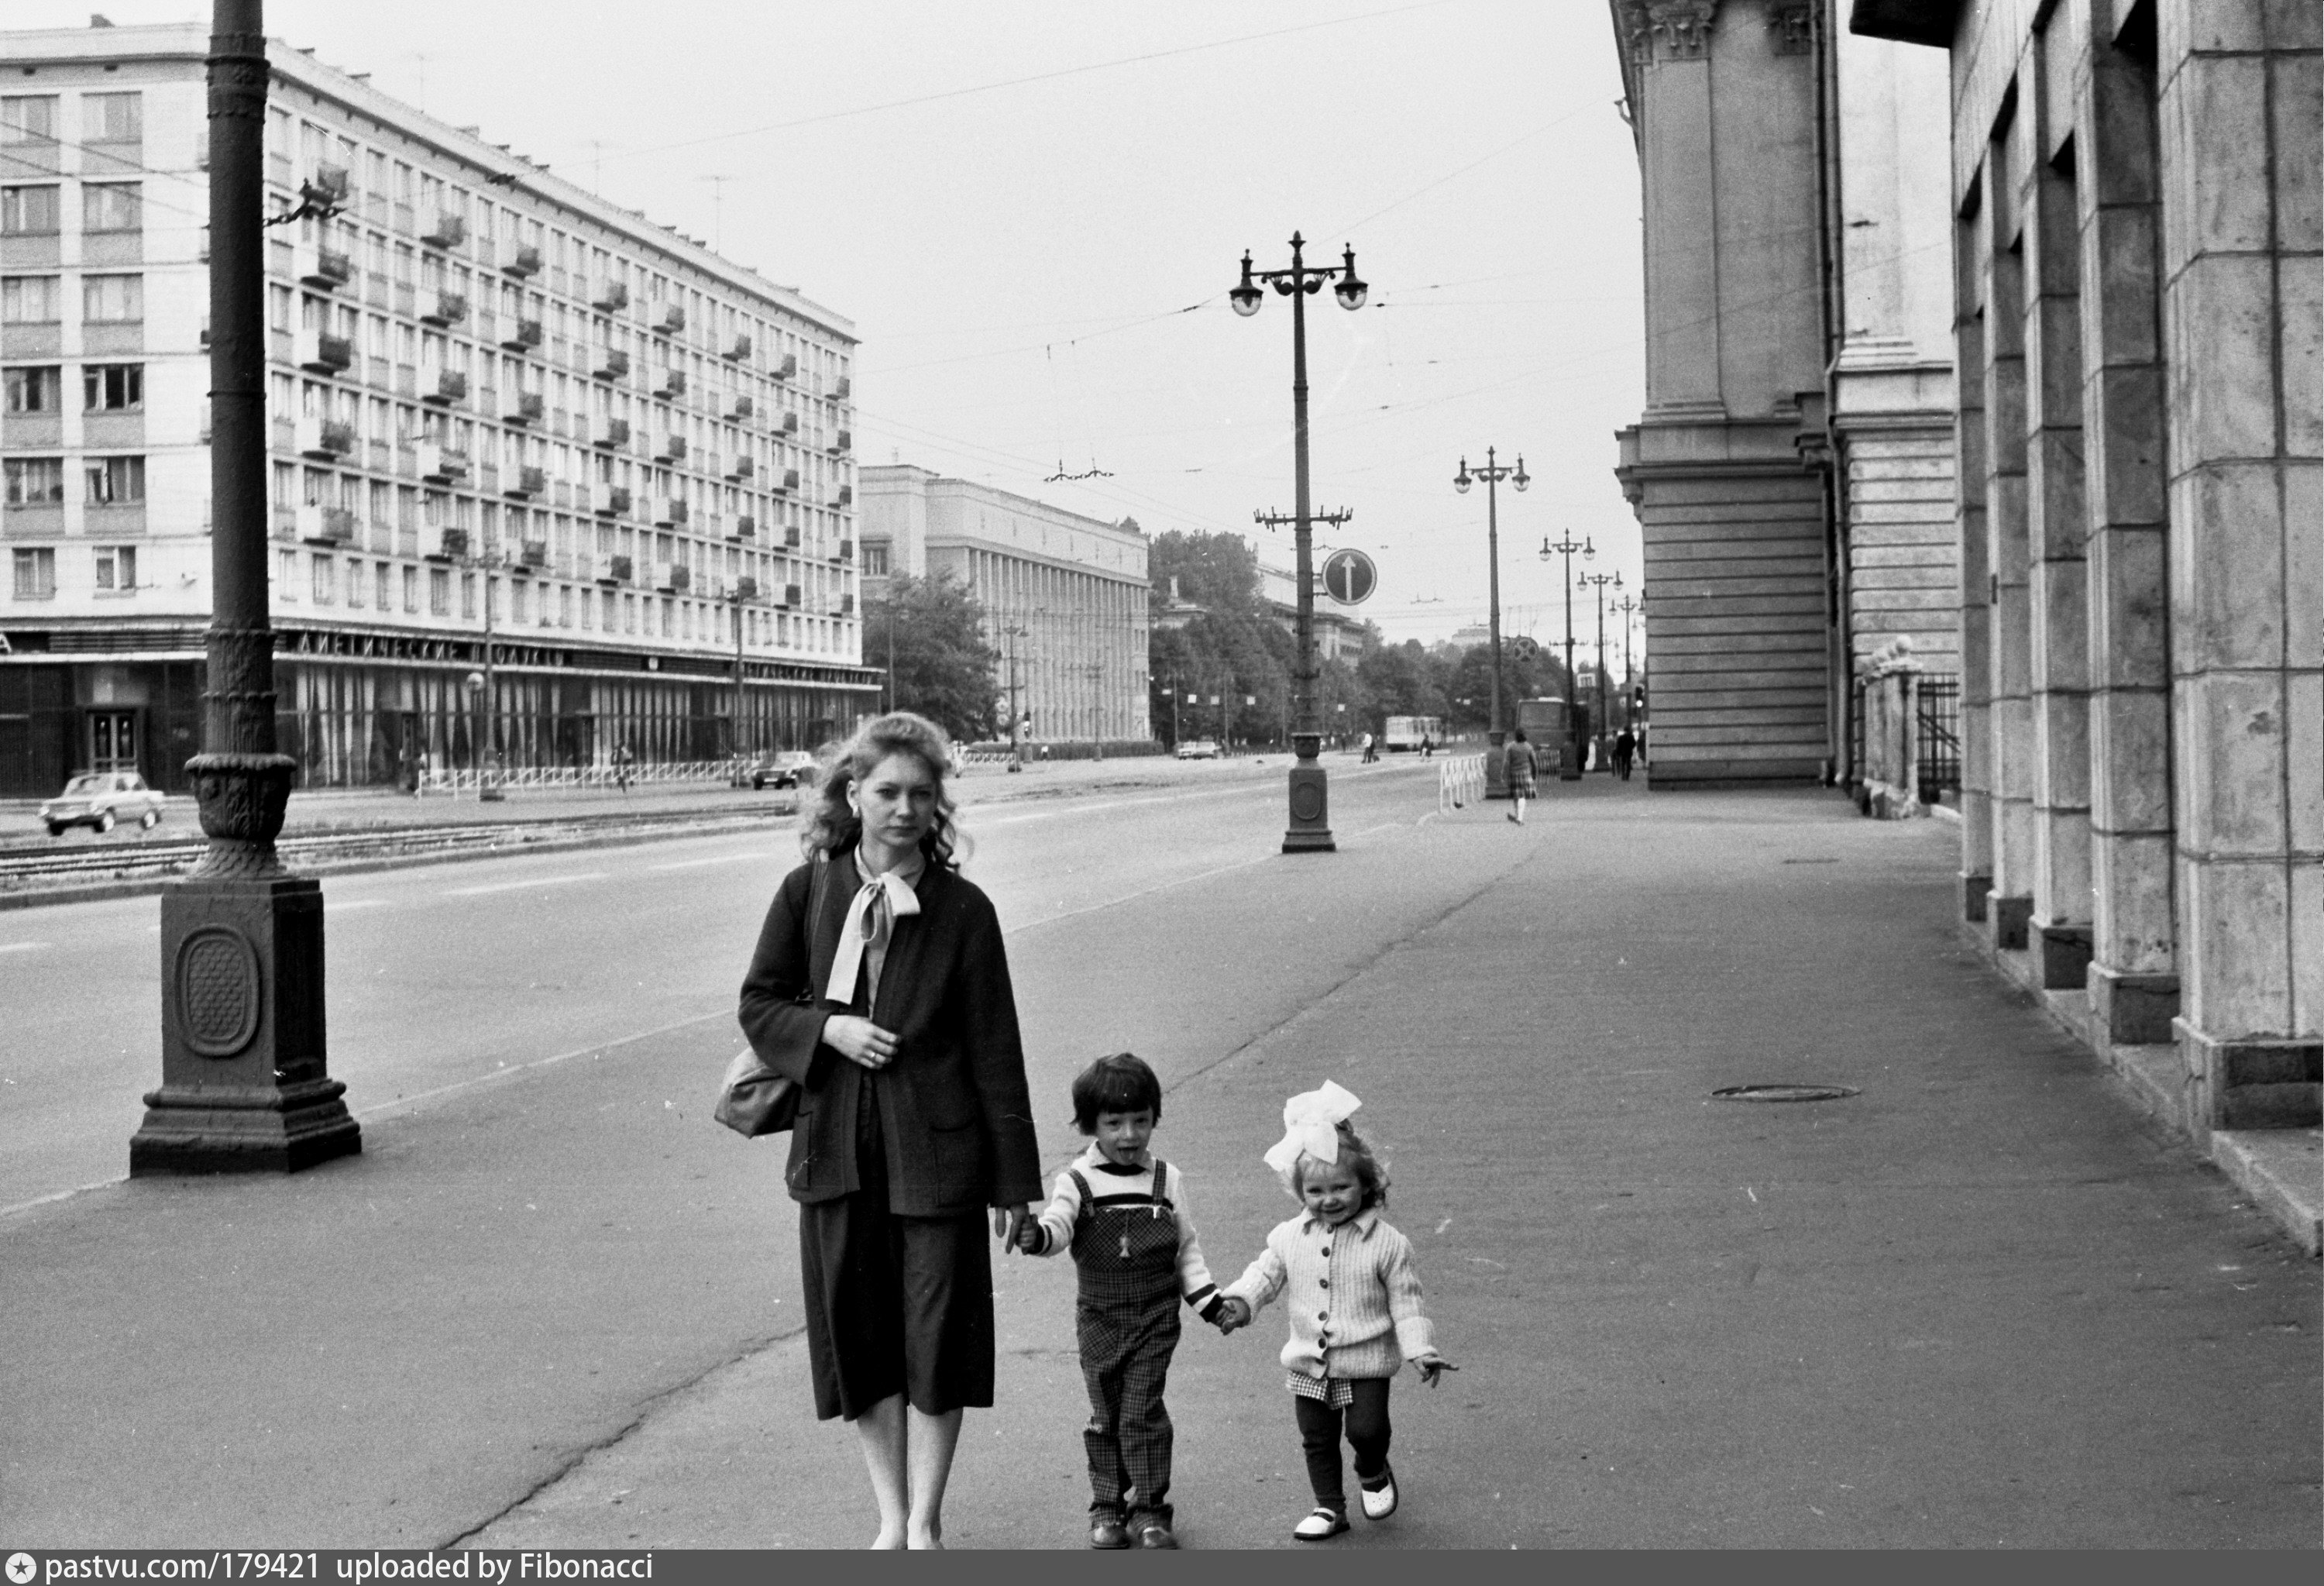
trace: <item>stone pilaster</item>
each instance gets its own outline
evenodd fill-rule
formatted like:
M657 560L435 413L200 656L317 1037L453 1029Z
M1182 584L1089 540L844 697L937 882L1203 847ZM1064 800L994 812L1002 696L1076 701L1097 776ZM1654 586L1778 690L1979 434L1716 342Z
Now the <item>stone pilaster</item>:
M1993 826L1992 887L1987 928L1997 947L2024 949L2036 876L2030 558L2027 512L2024 263L2015 196L2006 174L2015 166L2006 137L1993 145L1979 217L1983 223L1979 265L1984 274L1982 303L1987 539L1985 562L1988 584L1988 717Z
M1993 799L1991 589L1987 498L1988 466L1984 396L1987 382L1983 327L1986 287L1984 229L1972 216L1957 224L1955 242L1957 403L1955 435L1958 495L1957 545L1960 613L1961 864L1960 873L1962 918L1970 924L1986 924L1993 878L1997 815Z
M2178 1025L2200 1128L2245 1121L2242 1089L2281 1086L2259 1115L2274 1124L2317 1120L2315 1045L2324 1037L2324 402L2319 402L2319 339L2324 337L2324 243L2319 219L2319 16L2316 6L2236 0L2160 0L2157 10L2163 318L2172 416L2168 462L2182 1005Z
M2137 41L2093 36L2085 55L2077 118L2080 247L2091 685L2092 962L2087 978L2094 1030L2112 1044L2167 1042L2179 1002L2171 854L2172 837L2165 465L2167 434L2157 273L2160 242L2153 62Z

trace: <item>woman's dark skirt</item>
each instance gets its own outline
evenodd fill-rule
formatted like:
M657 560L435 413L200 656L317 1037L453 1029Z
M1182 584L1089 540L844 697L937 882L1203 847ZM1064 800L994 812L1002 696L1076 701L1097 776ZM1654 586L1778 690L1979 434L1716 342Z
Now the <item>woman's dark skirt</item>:
M980 1210L943 1217L902 1217L890 1212L885 1153L873 1087L864 1086L856 1140L860 1190L835 1201L800 1205L799 1223L809 1356L817 1417L854 1419L877 1404L901 1392L916 1408L931 1415L993 1404L995 1353L990 1256L984 1215Z

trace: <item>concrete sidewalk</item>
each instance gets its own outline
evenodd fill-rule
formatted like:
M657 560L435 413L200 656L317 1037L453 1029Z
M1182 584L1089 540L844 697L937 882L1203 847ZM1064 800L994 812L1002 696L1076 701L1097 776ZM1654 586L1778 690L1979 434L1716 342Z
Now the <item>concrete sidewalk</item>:
M1926 823L1864 822L1836 795L1664 794L1595 780L1556 789L1517 830L1492 806L1156 897L1134 918L1151 952L1210 953L1189 979L1226 997L1300 964L1317 987L1276 1024L1228 1047L1184 1050L1157 1030L1169 1099L1157 1148L1187 1169L1213 1267L1231 1277L1292 1206L1259 1163L1286 1094L1332 1076L1353 1089L1397 1177L1390 1217L1415 1240L1446 1351L1465 1369L1434 1395L1406 1376L1395 1398L1404 1512L1332 1546L2316 1546L2319 1443L2319 1268L1966 948L1950 927L1951 850ZM779 1191L779 1148L714 1139L699 1111L703 1037L677 1029L367 1130L365 1157L281 1184L121 1185L1 1222L0 1538L23 1546L131 1540L232 1545L856 1545L872 1510L851 1435L811 1420L796 1326L795 1222ZM1078 1546L1084 1498L1069 1264L1016 1260L1000 1268L1001 1402L970 1416L947 1514L956 1545ZM1191 1325L1172 1378L1182 1534L1190 1547L1282 1546L1307 1499L1269 1315L1231 1341ZM1170 1000L1127 974L1122 942L1081 928L1032 963L1091 1008ZM1832 1083L1855 1094L1797 1105L1716 1100L1723 1086ZM613 1403L567 1389L598 1372L650 1384ZM1366 936L1386 898L1438 899Z

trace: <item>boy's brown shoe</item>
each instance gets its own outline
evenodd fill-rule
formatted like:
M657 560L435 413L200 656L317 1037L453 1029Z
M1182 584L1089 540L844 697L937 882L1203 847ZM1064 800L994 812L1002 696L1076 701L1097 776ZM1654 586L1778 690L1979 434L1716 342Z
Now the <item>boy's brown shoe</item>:
M1139 1527L1138 1535L1138 1546L1142 1549L1157 1550L1176 1550L1179 1545L1170 1527L1166 1524L1157 1521L1149 1521Z
M1088 1545L1091 1549L1117 1550L1130 1548L1133 1544L1128 1530L1118 1517L1099 1514L1093 1516Z

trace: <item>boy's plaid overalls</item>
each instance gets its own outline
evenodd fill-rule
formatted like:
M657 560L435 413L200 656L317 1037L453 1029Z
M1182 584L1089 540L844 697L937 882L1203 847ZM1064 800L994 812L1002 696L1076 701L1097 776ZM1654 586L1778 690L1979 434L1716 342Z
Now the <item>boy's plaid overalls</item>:
M1168 1526L1173 1427L1162 1399L1168 1365L1180 1334L1179 1222L1167 1192L1166 1164L1156 1159L1149 1193L1097 1202L1083 1173L1070 1170L1082 1203L1070 1248L1078 1273L1077 1333L1080 1357L1093 1414L1084 1434L1093 1489L1093 1511L1119 1514L1127 1503L1133 1517L1150 1515Z

